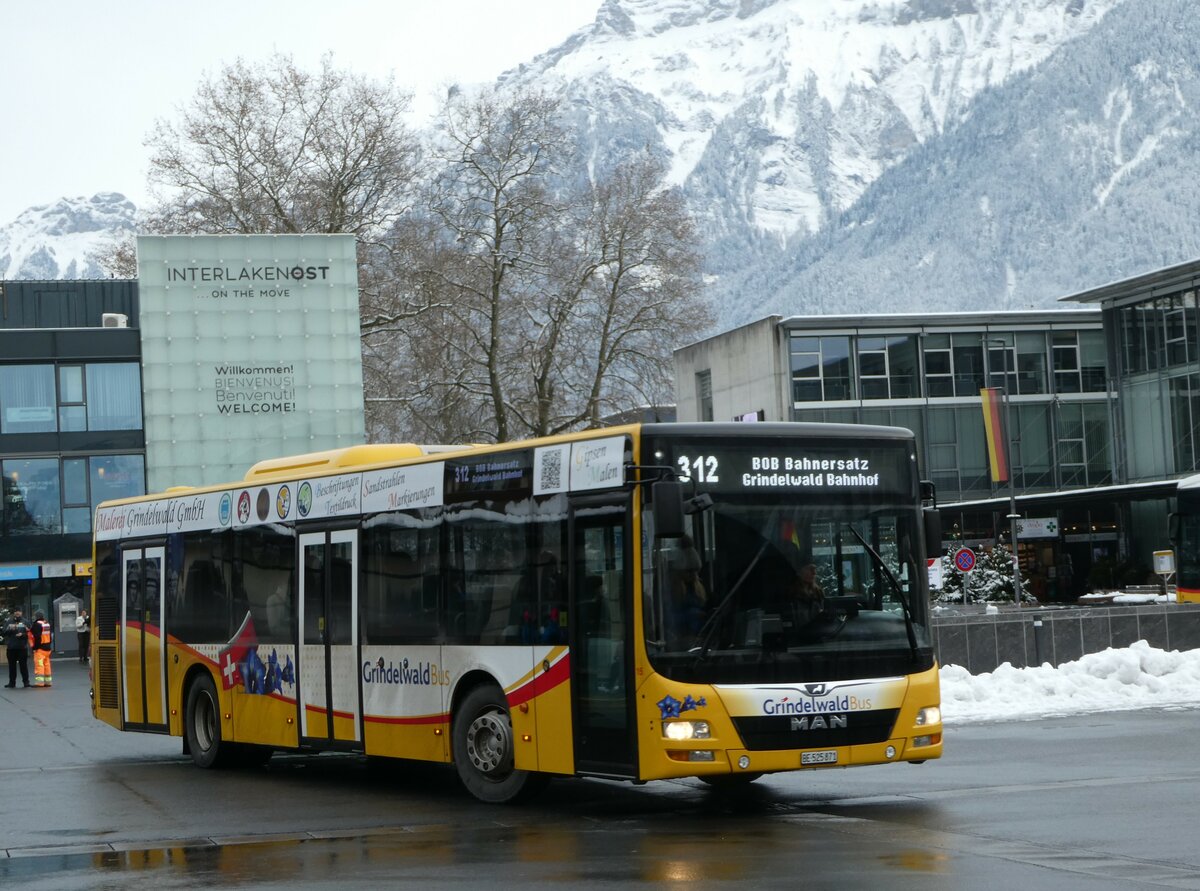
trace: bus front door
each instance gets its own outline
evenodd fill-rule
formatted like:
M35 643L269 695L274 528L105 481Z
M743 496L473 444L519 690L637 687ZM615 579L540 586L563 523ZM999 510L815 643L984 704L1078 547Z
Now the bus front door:
M626 778L637 776L631 673L631 607L629 561L626 526L626 499L578 498L572 505L570 518L573 558L570 574L571 681L576 772Z
M358 605L357 530L333 530L300 535L299 607L300 648L297 661L301 740L313 744L341 744L353 749L361 738L357 661L358 645Z
M123 550L122 575L123 593L121 611L122 693L126 729L167 732L166 636L163 618L163 573L164 547L158 546Z

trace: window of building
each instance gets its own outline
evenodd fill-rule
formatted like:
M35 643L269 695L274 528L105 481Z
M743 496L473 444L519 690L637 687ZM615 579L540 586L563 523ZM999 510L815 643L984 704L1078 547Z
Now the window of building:
M99 501L145 495L144 458L140 455L110 455L86 457L7 458L0 465L3 476L3 500L0 512L0 526L13 534L86 534L91 532L94 509Z
M88 458L63 458L61 463L62 475L62 510L64 534L87 533L91 531L91 513L88 480Z
M695 377L698 406L698 416L700 421L714 421L711 373L708 369L697 373Z
M83 365L63 365L58 367L58 429L63 432L83 431L87 429L86 407L84 389Z
M955 396L978 396L980 389L985 385L984 358L981 335L977 333L958 333L954 334L930 334L925 336L923 348L925 367L926 395L933 398Z
M988 387L1002 388L1009 394L1017 393L1018 370L1015 338L1013 333L996 333L987 336Z
M87 419L88 430L121 430L140 429L142 425L140 367L135 363L98 363L86 365Z
M1055 381L1055 392L1060 393L1078 393L1082 391L1080 368L1079 346L1076 332L1063 332L1059 331L1052 334L1053 352L1053 362Z
M50 365L0 365L0 433L8 434L141 429L143 422L142 415L140 369L136 362L111 362L105 363Z
M924 337L924 352L926 391L927 396L935 398L940 397L950 397L954 395L952 354L951 349L951 339L949 334L931 334Z
M893 335L884 337L862 337L857 340L860 391L863 399L912 398L919 394L916 338L908 335Z
M57 428L56 415L57 402L53 365L0 365L0 434L55 432Z
M958 473L958 458L956 417L954 408L931 408L927 414L928 459L929 477L936 486L940 499L956 497L960 491L960 485Z
M57 458L9 458L0 463L3 491L3 529L5 535L60 534L62 525L61 488L59 473L59 462Z
M1016 334L1017 394L1048 394L1046 336L1041 332L1021 332Z
M90 491L93 509L102 501L133 497L145 494L145 464L144 457L140 455L107 455L90 458Z
M1083 392L1106 392L1106 348L1103 330L1086 330L1078 332L1081 387Z
M1200 375L1192 374L1172 378L1169 382L1170 390L1170 411L1172 427L1175 466L1174 470L1178 473L1195 471L1200 453Z
M858 359L861 393L862 399L884 399L889 398L887 355L887 339L883 337L865 337L858 340Z
M1175 295L1169 299L1169 304L1164 314L1164 331L1166 359L1168 367L1176 367L1186 365L1189 360L1189 347L1192 347L1191 354L1195 356L1194 341L1189 342L1189 317L1194 315L1185 310L1185 296L1194 308L1194 292L1189 291L1184 294Z
M844 336L814 337L792 336L790 344L790 358L792 373L793 403L845 400L853 398L851 384L850 339Z
M1104 402L1087 403L1060 403L1058 409L1057 461L1061 486L1103 485L1112 481L1109 457L1109 430L1108 407Z
M952 335L954 374L954 387L956 396L977 396L984 385L985 376L982 341L980 333L956 333Z
M1135 374L1145 371L1147 367L1145 352L1144 336L1142 330L1142 308L1138 306L1127 306L1118 310L1119 325L1124 368L1124 374Z
M1013 454L1013 469L1018 488L1026 490L1039 489L1052 489L1054 485L1054 455L1051 434L1051 406L1047 404L1017 404L1011 406L1013 426L1011 431Z

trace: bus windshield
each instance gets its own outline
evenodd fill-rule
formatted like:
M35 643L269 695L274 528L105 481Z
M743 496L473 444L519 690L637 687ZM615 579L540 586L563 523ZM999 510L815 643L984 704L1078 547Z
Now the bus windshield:
M648 654L657 671L678 681L713 683L756 683L898 675L932 666L920 518L916 502L885 496L886 483L871 493L805 493L773 489L753 494L731 491L735 480L719 476L708 488L713 501L687 516L688 534L681 538L647 539L651 554L646 566L645 636ZM734 454L717 452L721 467L733 465ZM889 466L877 456L862 460L871 467ZM896 473L911 472L901 461L891 461Z

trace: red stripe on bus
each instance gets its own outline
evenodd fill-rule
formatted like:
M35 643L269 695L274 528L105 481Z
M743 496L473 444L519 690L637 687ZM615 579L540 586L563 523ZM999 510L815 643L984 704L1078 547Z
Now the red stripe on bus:
M510 706L519 705L545 693L554 688L568 681L570 673L569 654L564 654L562 658L552 665L549 671L537 673L530 681L508 693L506 698Z
M409 717L365 715L364 720L369 723L389 725L421 725L449 723L449 714L440 714Z

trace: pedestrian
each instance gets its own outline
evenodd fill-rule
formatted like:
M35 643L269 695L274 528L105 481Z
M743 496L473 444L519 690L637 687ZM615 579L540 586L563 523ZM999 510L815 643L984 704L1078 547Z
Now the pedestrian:
M78 652L80 664L87 664L90 660L90 633L91 627L90 618L90 614L86 608L83 608L76 620L76 627L79 650Z
M24 687L30 687L28 668L28 642L29 626L23 617L21 607L15 607L3 628L3 636L5 640L9 670L9 681L5 686L13 689L16 685L16 674L19 667Z
M46 621L43 610L36 610L31 630L34 652L34 687L52 687L51 661L52 641L51 625Z

